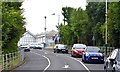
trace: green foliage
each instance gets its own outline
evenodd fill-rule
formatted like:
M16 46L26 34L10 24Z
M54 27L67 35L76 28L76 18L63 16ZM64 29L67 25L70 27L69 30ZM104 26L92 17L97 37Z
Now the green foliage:
M119 16L120 12L120 2L110 3L108 3L108 15L107 22L106 24L105 21L105 2L91 2L86 6L86 10L82 10L81 8L76 9L76 8L67 7L63 7L62 9L63 11L63 15L66 19L68 24L66 25L61 25L60 28L61 38L62 42L68 44L79 43L83 43L87 45L93 45L93 41L92 39L94 35L95 38L95 44L98 46L102 45L102 47L105 43L105 27L107 23L108 28L108 44L109 46L118 47L120 48L119 45L120 47L120 14Z
M88 5L86 6L86 10L89 18L90 26L90 32L92 32L90 36L92 38L94 35L95 39L96 45L103 45L104 44L104 40L102 36L101 30L101 26L104 24L105 20L105 3L103 2L92 2L88 3ZM90 41L89 44L91 45L93 44L90 44Z
M107 22L108 20L107 26L108 24L108 39L109 45L113 46L114 47L119 47L120 45L120 2L116 2L118 3L110 3L109 6L108 15L108 19Z
M24 32L25 30L24 26L25 22L23 21L24 19L22 15L21 16L22 12L22 8L21 10L20 8L22 4L21 2L3 2L2 5L2 47L3 53L7 53L17 51L18 49L17 44L20 38Z
M87 43L87 41L83 40L87 38L86 35L87 37L87 27L86 27L88 24L88 19L86 11L85 11L80 8L76 9L68 7L64 7L63 9L62 7L63 12L63 16L66 18L66 22L69 24L66 25L62 25L61 23L60 30L60 34L62 43L64 43L70 45L74 44L75 43Z
M69 24L60 26L61 27L60 32L61 30L61 41L62 39L63 43L66 43L67 40L69 42L71 42L72 45L74 43L82 43L88 45L93 45L93 41L92 39L93 35L95 37L96 45L102 45L104 44L103 37L101 32L102 30L101 31L101 26L104 24L105 20L105 3L88 3L87 7L86 5L86 10L82 10L81 8L77 8L65 7L62 8L63 12L64 13L62 13L65 18L67 23ZM71 41L69 40L72 40L72 43ZM66 44L71 44L70 43L69 43ZM64 40L65 40L66 40L65 42Z
M62 13L65 19L65 21L69 24L70 19L71 15L72 12L74 8L68 7L63 7L62 10L63 12Z

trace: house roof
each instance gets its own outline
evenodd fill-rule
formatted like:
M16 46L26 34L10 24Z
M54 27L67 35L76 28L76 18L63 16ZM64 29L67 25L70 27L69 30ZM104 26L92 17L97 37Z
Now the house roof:
M35 38L37 37L29 31L28 30L23 34L25 35L27 33L34 37Z
M54 36L59 32L52 30L51 31L47 31L46 34L48 36ZM44 33L42 32L41 34L37 34L36 37L41 37L45 36L45 31Z
M57 33L57 31L52 30L48 32L45 34L48 36L55 36Z

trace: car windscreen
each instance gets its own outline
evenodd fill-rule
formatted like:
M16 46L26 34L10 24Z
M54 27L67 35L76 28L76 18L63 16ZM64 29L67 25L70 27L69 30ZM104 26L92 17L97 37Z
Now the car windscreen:
M118 61L120 61L120 48L118 51Z
M83 49L86 48L81 45L75 45L74 48L79 49Z
M66 48L66 46L64 45L58 45L59 48Z
M86 52L99 52L101 50L98 48L88 48L87 47Z

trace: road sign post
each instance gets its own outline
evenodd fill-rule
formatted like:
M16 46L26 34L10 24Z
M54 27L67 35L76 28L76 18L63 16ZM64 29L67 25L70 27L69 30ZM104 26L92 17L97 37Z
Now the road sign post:
M93 36L92 38L93 42L93 46L95 46L95 37Z

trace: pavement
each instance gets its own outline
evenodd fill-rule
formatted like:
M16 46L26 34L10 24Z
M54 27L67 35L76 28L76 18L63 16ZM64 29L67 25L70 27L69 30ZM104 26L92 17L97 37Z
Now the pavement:
M2 66L0 64L0 72L2 71Z
M48 46L46 48L54 49L53 48L55 47L53 46Z

